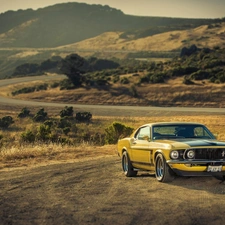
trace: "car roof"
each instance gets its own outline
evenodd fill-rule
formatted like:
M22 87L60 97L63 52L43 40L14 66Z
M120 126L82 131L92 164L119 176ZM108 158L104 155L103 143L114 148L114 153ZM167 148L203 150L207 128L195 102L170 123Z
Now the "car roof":
M193 122L183 122L177 121L179 122L160 122L148 123L141 126L141 127L145 126L149 126L162 125L202 125L204 124Z

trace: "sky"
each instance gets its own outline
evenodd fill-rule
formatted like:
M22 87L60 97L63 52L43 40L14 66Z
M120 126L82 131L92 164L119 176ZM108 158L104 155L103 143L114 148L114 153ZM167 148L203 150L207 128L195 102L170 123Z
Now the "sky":
M54 5L59 3L76 2L81 2L89 4L95 4L108 5L111 7L122 10L126 14L144 16L174 17L187 18L225 18L225 0L74 0L76 1L70 0L0 0L0 13L7 12L5 11L11 10L15 11L21 9L26 9L31 8L35 10L39 8L43 8L50 5Z

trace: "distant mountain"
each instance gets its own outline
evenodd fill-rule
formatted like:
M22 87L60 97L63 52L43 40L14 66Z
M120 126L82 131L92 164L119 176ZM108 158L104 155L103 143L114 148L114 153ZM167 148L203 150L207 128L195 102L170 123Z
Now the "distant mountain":
M119 10L108 6L96 5L91 5L84 3L63 3L36 10L28 9L26 10L10 11L0 14L0 47L21 47L40 48L55 47L74 43L97 36L105 32L126 32L123 34L127 37L137 38L144 37L167 31L175 30L179 30L196 27L220 21L220 19L192 19L156 17L148 17L127 15Z

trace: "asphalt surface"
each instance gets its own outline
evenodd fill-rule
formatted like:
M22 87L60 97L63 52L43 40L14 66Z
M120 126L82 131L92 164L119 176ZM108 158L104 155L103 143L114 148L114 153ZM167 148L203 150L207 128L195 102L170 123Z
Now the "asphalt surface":
M194 113L207 114L217 113L218 114L225 114L225 108L209 108L187 107L163 107L141 106L127 106L105 105L91 105L73 104L69 103L69 105L73 107L78 110L90 111L96 115L105 115L108 110L109 112L115 116L120 116L122 112L125 115L132 116L132 114L143 116L151 116L156 114L160 111L162 113L167 114L171 114L179 112L182 114L186 113L190 114ZM0 105L6 105L27 106L25 107L32 106L48 107L63 108L68 105L67 103L45 102L28 100L24 100L1 96L0 92ZM0 81L0 87L11 85L38 80L47 81L51 80L55 80L66 77L62 75L44 75L40 76L26 77L1 80Z

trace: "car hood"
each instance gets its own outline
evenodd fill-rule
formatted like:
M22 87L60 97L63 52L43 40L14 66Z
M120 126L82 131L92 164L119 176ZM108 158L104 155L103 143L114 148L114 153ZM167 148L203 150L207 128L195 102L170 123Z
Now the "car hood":
M207 146L225 146L225 142L223 142L215 140L203 139L204 140L200 139L187 139L189 140L180 139L179 142L182 142L190 146L191 147Z
M176 148L184 147L182 148L198 147L202 147L219 146L224 146L225 148L225 142L218 141L214 139L208 140L210 139L198 139L194 138L196 139L183 139L165 140L160 140L158 141L164 144L168 144Z

